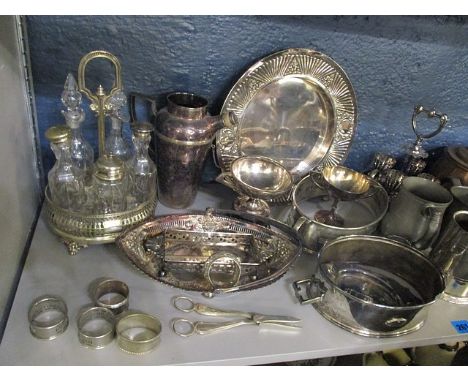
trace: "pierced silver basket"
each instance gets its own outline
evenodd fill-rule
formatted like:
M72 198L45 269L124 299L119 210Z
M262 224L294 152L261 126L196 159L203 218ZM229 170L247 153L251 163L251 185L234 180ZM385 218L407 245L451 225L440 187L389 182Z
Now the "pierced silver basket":
M275 220L233 211L217 211L209 209L205 212L195 212L188 214L168 215L159 217L132 228L123 233L116 242L135 266L149 276L159 281L181 289L197 291L210 295L255 289L271 284L283 276L300 254L302 247L296 232L289 227Z

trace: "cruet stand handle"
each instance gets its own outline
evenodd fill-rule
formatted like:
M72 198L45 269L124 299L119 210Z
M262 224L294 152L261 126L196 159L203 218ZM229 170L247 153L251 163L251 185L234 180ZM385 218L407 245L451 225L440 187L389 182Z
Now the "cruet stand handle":
M91 102L90 108L98 114L98 119L99 156L104 155L105 137L105 117L108 110L106 108L106 104L109 98L117 92L122 90L121 67L120 63L116 56L106 51L93 51L83 56L80 61L78 69L78 89L88 97ZM114 65L115 75L113 85L108 94L100 84L95 94L86 86L86 68L89 62L97 58L101 58L109 60Z

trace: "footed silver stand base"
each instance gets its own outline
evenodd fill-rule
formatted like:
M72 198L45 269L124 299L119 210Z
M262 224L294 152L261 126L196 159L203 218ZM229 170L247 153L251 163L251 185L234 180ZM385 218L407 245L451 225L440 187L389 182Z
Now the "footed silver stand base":
M74 241L67 240L63 240L63 242L67 248L69 255L73 256L77 254L79 250L80 250L89 246L85 244L80 244Z
M267 202L261 199L249 197L250 196L238 196L235 200L233 204L233 209L240 212L244 212L265 217L269 216L271 211L269 206Z

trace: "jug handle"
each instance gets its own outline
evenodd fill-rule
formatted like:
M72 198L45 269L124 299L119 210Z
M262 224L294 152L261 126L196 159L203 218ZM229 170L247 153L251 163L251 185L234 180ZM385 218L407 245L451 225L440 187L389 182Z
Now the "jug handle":
M449 188L456 186L463 186L462 182L461 182L460 178L456 177L448 177L444 179L445 182Z
M155 97L135 92L131 92L129 95L129 107L130 121L131 123L140 122L137 120L136 107L136 102L138 98L139 98L147 102L147 103L150 107L151 113L153 117L156 117L157 109L157 105ZM145 122L150 122L151 124L151 121L147 121Z
M213 162L216 167L220 169L221 169L221 167L218 160L216 152L216 144L214 143L213 142L211 146L212 156Z
M223 122L225 127L222 128L229 128L225 126L237 126L239 122L237 115L232 111L229 111L222 114L222 116ZM219 163L217 155L216 143L214 141L211 146L212 157L214 165L218 168L221 169L221 165Z

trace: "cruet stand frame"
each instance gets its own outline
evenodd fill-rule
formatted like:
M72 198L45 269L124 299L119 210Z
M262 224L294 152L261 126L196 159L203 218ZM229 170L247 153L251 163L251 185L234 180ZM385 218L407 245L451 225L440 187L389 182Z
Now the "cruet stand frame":
M80 249L91 245L109 243L113 243L124 230L145 220L154 215L157 203L156 186L147 200L133 208L120 212L108 214L93 214L77 212L64 209L53 203L50 197L50 191L47 185L45 192L45 202L46 219L51 230L60 237L66 246L70 255L76 255ZM105 102L111 95L122 89L120 62L115 56L108 52L102 51L93 51L82 57L79 67L79 90L88 96L92 103L91 108L97 113L98 125L99 155L103 153L105 135L104 134ZM86 65L95 58L108 59L115 67L115 82L110 92L106 95L103 88L99 86L97 94L92 94L87 88L84 80Z

